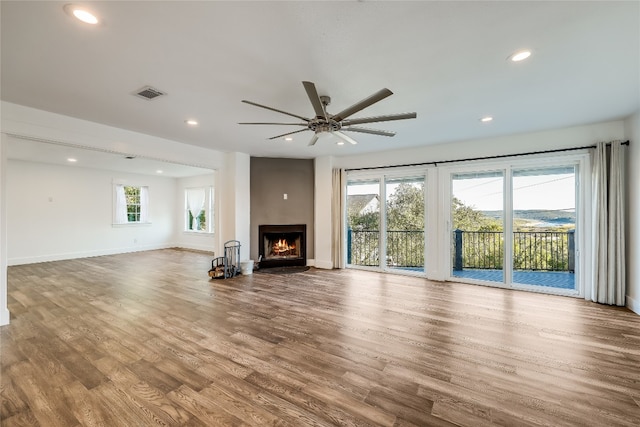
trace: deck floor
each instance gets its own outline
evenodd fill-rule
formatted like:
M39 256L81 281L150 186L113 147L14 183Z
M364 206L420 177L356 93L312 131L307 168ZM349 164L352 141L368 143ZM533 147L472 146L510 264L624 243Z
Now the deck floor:
M575 289L575 273L566 272L540 271L516 271L513 273L514 283L528 285L534 285L562 289ZM503 270L490 270L470 269L468 270L456 271L452 272L454 277L488 281L495 282L503 282Z
M539 286L567 290L576 290L575 273L564 271L515 271L513 275L515 284ZM504 278L502 270L480 269L466 269L459 271L453 271L452 276L456 278L477 280L502 283ZM423 267L398 267L391 269L408 271L423 272Z

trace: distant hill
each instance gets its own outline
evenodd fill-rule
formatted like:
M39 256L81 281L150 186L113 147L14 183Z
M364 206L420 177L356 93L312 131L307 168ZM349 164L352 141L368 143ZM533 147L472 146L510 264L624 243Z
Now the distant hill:
M570 224L575 224L575 210L514 210L514 219L519 220L523 220L529 222L540 223L549 226L560 226ZM502 216L502 211L482 211L483 214L491 218L500 219Z

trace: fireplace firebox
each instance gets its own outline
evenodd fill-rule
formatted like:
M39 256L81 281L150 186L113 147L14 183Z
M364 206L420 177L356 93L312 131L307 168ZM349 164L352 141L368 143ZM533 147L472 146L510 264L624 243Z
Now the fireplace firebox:
M299 224L297 225L259 225L259 232L258 240L259 248L259 255L261 255L260 268L265 268L289 266L306 266L306 224Z

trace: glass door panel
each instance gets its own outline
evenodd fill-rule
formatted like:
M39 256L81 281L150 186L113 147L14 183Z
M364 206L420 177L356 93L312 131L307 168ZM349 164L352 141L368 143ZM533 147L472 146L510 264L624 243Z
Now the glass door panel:
M380 195L380 181L377 179L364 181L347 181L347 199L346 203L347 215L347 264L352 266L380 267L380 227L381 223L380 216L381 212Z
M513 284L530 285L572 290L576 289L575 275L576 185L576 172L574 166L515 170L512 175L513 231Z
M386 207L386 250L385 263L387 269L420 272L424 272L425 248L425 190L424 186L425 182L424 176L420 177L394 178L386 178L385 183Z
M452 191L451 221L452 227L451 238L452 276L472 280L504 283L504 171L487 171L489 172L459 173L453 174L451 179Z

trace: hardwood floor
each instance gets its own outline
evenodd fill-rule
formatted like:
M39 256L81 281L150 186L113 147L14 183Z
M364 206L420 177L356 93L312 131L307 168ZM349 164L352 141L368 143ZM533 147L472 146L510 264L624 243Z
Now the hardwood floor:
M179 250L156 251L9 267L10 326L1 327L1 426L220 426L252 425L305 426L309 425L460 426L640 426L640 317L625 309L598 305L576 299L458 284L430 282L424 279L350 270L316 270L286 275L260 273L226 280L208 280L210 259L207 255Z

